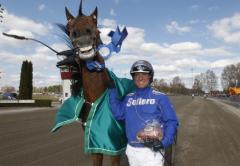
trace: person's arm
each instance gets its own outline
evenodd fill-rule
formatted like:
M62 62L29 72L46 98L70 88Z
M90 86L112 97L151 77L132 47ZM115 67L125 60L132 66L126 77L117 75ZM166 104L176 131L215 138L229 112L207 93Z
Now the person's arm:
M175 134L176 134L178 125L179 123L176 115L175 110L173 106L168 97L164 95L161 99L160 103L159 103L162 110L162 116L163 126L164 136L161 142L162 142L163 145L165 149L166 148L173 143Z
M125 119L125 109L123 100L119 100L118 97L116 89L110 89L109 92L109 102L112 114L113 114L114 118L118 120L122 120Z

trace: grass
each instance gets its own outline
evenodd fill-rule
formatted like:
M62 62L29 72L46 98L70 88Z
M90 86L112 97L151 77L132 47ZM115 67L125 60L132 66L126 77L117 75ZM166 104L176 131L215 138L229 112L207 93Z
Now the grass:
M33 95L33 99L42 100L46 100L59 101L59 98L55 96L49 95Z

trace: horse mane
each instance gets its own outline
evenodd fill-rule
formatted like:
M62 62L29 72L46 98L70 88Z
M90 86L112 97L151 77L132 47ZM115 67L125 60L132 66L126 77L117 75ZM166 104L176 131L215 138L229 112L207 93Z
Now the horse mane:
M63 30L61 31L65 33L64 34L59 36L64 40L64 41L67 46L71 49L73 49L74 48L72 44L71 39L69 37L69 32L66 26L62 24L58 23L56 24L60 30Z
M65 43L69 48L73 49L72 41L71 40L69 36L69 31L67 27L67 25L63 25L63 24L58 23L56 24L60 30L63 30L61 31L65 33L64 34L60 36L63 40L64 38ZM97 29L97 46L104 43L102 41L101 39L100 36L101 31L100 33L99 29Z

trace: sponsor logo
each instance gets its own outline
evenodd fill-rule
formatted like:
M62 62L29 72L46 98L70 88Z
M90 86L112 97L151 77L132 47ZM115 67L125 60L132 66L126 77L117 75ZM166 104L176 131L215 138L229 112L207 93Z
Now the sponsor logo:
M136 98L138 99L129 98L127 104L126 105L127 107L139 105L154 105L156 103L155 99L150 99Z

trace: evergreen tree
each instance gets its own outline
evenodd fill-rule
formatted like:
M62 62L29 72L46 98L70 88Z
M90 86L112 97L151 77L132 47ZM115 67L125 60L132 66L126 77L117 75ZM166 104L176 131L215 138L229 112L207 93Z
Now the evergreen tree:
M33 79L32 73L33 69L32 67L32 63L27 61L28 60L24 61L23 60L21 71L20 83L19 90L19 99L32 99L32 88L33 90L32 81L32 77Z
M31 61L29 63L28 61L27 68L28 68L27 71L27 77L28 75L27 80L28 88L27 95L27 99L32 99L32 95L33 87L32 83L33 75L33 69Z
M26 87L25 89L26 85L26 77L27 65L27 61L23 61L21 69L20 83L19 88L19 99L25 99L26 95Z

